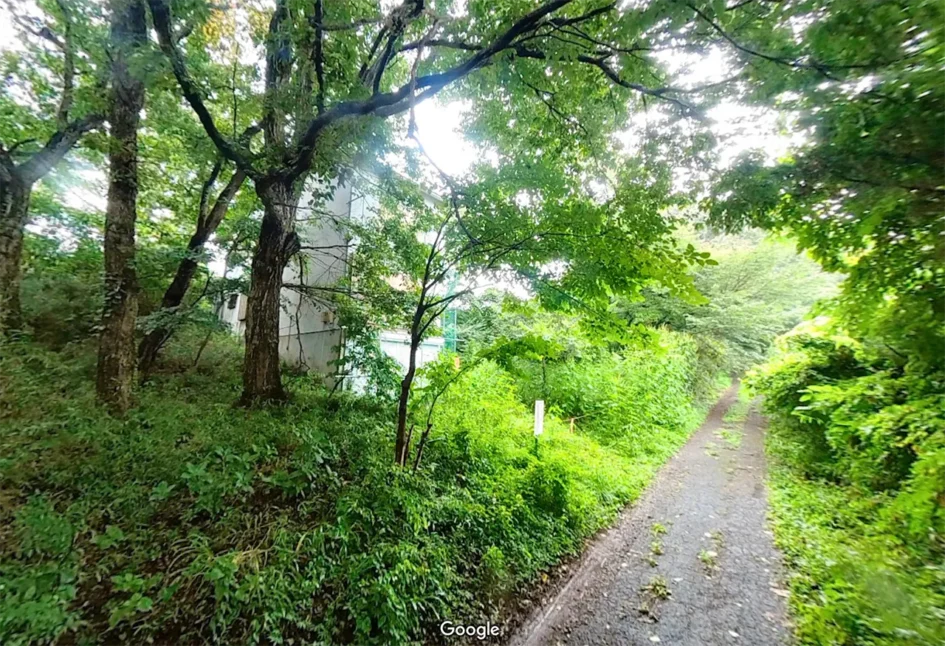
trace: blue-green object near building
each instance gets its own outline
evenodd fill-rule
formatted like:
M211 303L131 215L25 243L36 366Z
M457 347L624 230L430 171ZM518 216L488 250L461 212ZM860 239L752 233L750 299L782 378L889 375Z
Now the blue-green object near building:
M448 308L443 315L443 329L444 345L445 349L451 352L456 352L457 346L457 312L455 308Z
M447 351L456 352L457 348L458 335L457 330L457 311L454 307L450 307L443 312L442 326L444 341L444 347ZM457 272L451 271L449 275L447 287L447 297L454 295L459 276Z

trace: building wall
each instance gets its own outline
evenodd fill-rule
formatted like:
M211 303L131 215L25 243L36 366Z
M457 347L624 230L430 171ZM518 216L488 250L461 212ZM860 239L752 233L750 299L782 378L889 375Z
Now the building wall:
M247 302L247 298L245 294L239 293L233 293L228 296L218 311L219 316L223 322L227 324L236 335L242 336L245 332L245 322Z
M327 293L318 291L317 287L335 287L348 275L348 258L356 250L357 240L351 236L347 223L365 221L374 216L380 207L368 180L355 176L344 183L334 182L328 187L312 184L303 194L297 215L297 229L303 249L288 265L283 274L284 287L281 298L279 350L281 359L291 366L323 375L329 383L338 369L335 364L344 351L344 336ZM220 317L237 334L245 333L246 295L238 294L224 302L220 310ZM405 333L390 331L381 334L381 350L394 358L406 369L409 351L409 339ZM418 366L436 358L443 345L441 336L425 340L418 353ZM326 188L333 188L331 199L323 201L316 195ZM353 376L351 380L357 390L361 377Z
M346 182L332 182L333 193L329 200L323 201L316 195L324 186L312 185L300 201L297 217L297 229L304 250L285 268L284 283L290 287L283 289L280 319L280 356L289 365L328 376L336 371L335 363L343 350L344 338L328 294L319 292L317 287L336 287L348 274L348 261L357 244L348 224L373 216L379 208L377 199L354 175ZM291 285L302 285L302 293Z
M400 365L405 373L408 367L409 359L410 338L408 332L398 331L385 331L380 334L379 342L381 351L396 360ZM418 368L435 359L444 348L445 342L443 337L438 336L425 338L418 349L416 359ZM352 372L347 379L348 386L355 392L362 393L366 391L368 380L366 375Z

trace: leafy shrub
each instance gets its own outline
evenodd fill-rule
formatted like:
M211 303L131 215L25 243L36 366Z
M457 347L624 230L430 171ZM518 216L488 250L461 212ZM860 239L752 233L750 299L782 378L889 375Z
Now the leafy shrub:
M887 356L844 337L827 334L815 325L808 325L778 342L782 353L752 376L753 386L765 395L765 407L775 420L767 445L774 462L772 503L777 538L796 574L792 579L792 603L802 644L930 644L945 641L945 504L945 376L897 364Z
M543 374L534 376L527 396L546 399L546 404L563 417L574 418L577 426L588 431L600 442L630 457L650 453L661 456L676 446L693 423L693 412L717 392L718 382L705 380L705 372L715 377L719 371L703 363L698 344L688 335L657 331L653 342L641 348L629 348L620 352L598 351L578 360L552 366Z
M102 273L103 261L101 248L97 242L81 239L71 253L63 253L59 241L41 236L27 235L25 241L27 264L23 278L21 297L24 318L36 339L51 346L60 348L68 343L83 340L93 335L100 320L102 305Z

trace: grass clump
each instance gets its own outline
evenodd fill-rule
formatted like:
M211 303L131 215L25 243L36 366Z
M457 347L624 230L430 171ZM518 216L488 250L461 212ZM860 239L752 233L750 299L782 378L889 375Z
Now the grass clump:
M708 572L713 571L717 565L718 561L718 553L713 550L707 550L703 549L698 553L698 558Z
M716 435L721 441L725 442L728 448L733 450L738 449L741 445L743 434L742 432L734 429L724 428L718 431Z
M643 591L647 593L656 599L665 600L671 597L672 594L665 577L659 576L655 576L644 586Z

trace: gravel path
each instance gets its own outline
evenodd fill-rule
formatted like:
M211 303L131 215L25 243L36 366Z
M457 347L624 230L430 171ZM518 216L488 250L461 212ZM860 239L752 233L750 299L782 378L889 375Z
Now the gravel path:
M763 419L754 406L745 422L725 430L722 417L738 395L735 384L718 401L701 428L659 474L638 502L624 513L616 525L592 544L571 578L527 620L509 642L510 646L569 645L649 646L654 643L685 646L741 645L774 646L787 643L789 631L785 619L784 591L780 585L779 557L766 526L766 493L764 484Z

